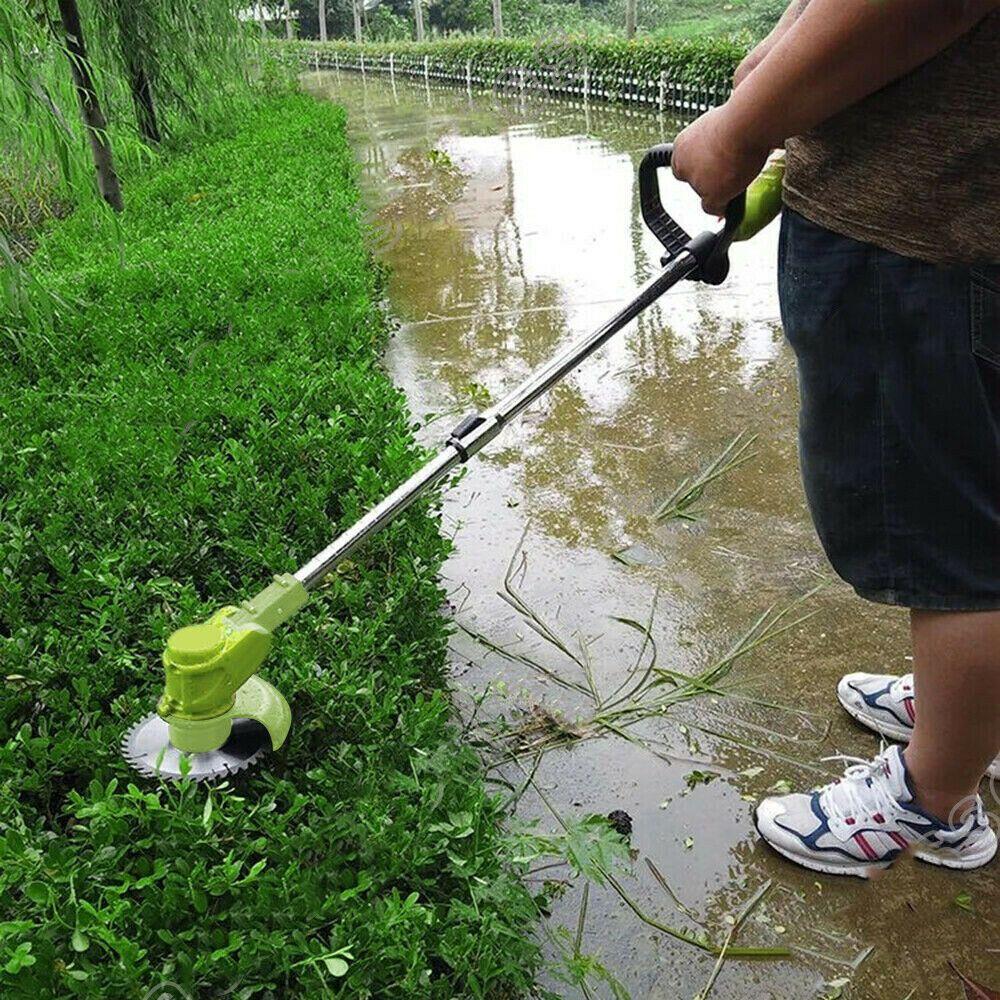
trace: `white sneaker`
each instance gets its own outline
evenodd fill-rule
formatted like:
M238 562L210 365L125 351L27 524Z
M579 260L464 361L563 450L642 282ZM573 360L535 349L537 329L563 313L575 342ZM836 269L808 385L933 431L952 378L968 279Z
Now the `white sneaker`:
M908 743L912 736L915 718L915 696L913 674L907 674L900 677L857 672L846 675L839 682L837 692L838 698L845 710L860 723L889 739ZM1000 779L1000 756L988 768L987 774L991 777Z
M870 762L860 761L846 769L845 776L809 794L798 793L766 798L757 806L755 818L760 835L781 855L811 870L832 874L847 874L865 878L874 871L890 867L897 857L908 851L921 860L948 868L969 869L981 867L991 860L998 849L997 837L986 817L982 801L979 797L963 823L955 827L944 824L915 805L901 748L894 745Z

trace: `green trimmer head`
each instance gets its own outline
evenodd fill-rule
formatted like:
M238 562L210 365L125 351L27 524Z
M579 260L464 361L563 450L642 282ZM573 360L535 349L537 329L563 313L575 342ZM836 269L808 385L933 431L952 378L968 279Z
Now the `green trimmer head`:
M256 763L268 748L279 749L287 735L292 717L283 695L256 674L270 649L273 631L307 602L309 592L340 562L496 437L510 422L677 284L685 279L720 285L729 272L728 248L735 241L751 238L780 212L783 166L773 162L750 188L728 205L724 228L690 237L667 213L661 202L657 171L670 166L673 147L664 144L647 153L639 169L640 199L644 221L666 249L661 269L606 323L559 353L488 410L465 417L453 430L442 449L386 498L295 573L278 576L268 588L242 606L224 608L204 623L180 629L170 637L163 658L167 681L155 714L140 721L122 740L122 752L128 762L143 774L208 781L236 774Z
M290 728L291 713L284 696L256 673L270 649L272 630L305 604L309 597L304 587L291 575L276 577L271 586L243 606L223 608L207 622L183 628L170 635L163 658L166 675L165 689L154 714L145 717L123 736L121 747L124 758L144 775L210 781L234 775L254 765L267 750L280 748Z

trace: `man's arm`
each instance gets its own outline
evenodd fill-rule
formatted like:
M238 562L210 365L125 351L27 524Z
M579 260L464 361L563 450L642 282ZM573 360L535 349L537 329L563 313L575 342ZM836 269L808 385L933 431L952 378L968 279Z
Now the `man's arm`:
M734 74L733 83L734 88L738 86L760 62L764 59L790 28L806 5L807 0L792 0L773 29L739 64Z
M696 189L707 212L721 214L729 200L745 188L761 169L770 150L784 143L784 139L804 132L928 60L964 34L1000 4L1000 0L813 0L733 93L726 105L709 112L676 137L673 172Z

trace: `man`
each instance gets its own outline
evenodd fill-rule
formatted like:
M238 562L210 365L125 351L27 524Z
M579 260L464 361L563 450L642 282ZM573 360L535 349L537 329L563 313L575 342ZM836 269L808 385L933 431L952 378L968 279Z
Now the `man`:
M908 743L848 768L843 779L814 792L766 798L755 811L759 832L779 853L812 870L866 876L908 850L924 861L955 868L977 868L993 858L998 844L978 792L984 773L1000 771L1000 0L794 0L773 32L741 65L731 99L684 130L675 142L674 173L697 189L706 211L716 214L755 177L772 148L786 145L787 169L779 260L781 315L800 370L800 457L807 497L822 542L835 569L866 599L910 608L915 672L902 678L853 673L840 681L838 697L854 718L884 735Z

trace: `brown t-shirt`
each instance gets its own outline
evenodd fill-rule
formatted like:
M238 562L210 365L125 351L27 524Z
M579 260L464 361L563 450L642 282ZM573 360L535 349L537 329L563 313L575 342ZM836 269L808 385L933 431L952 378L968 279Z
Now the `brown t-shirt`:
M920 67L786 144L785 204L809 219L833 231L911 257L944 264L1000 262L1000 11L992 12L972 30Z

